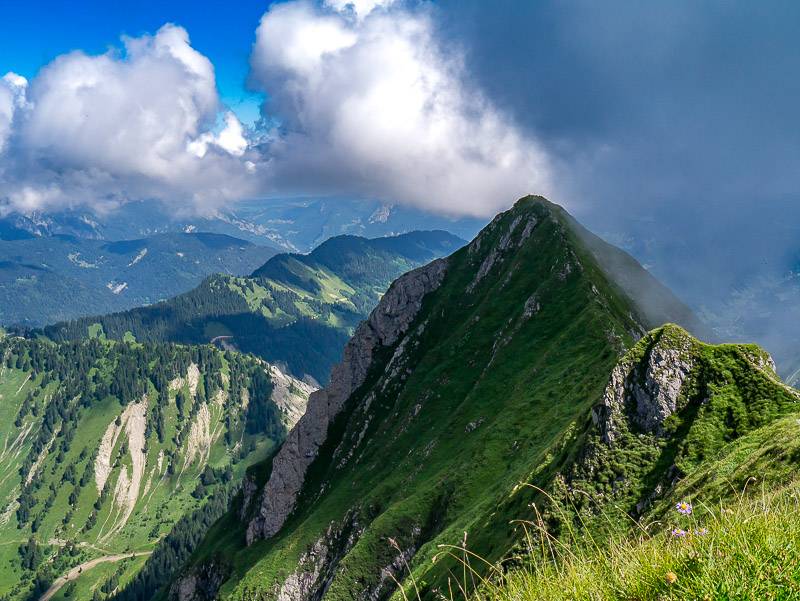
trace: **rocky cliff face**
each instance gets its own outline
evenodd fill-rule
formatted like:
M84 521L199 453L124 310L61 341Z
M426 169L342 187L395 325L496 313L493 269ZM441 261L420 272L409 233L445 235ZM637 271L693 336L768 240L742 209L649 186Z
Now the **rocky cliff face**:
M647 433L659 433L665 420L678 409L683 385L691 372L695 361L693 347L697 342L688 336L661 337L648 349L644 358L634 354L625 358L614 368L600 404L593 409L592 415L594 423L599 427L603 441L611 444L619 433L618 422L627 411L634 426Z
M324 441L328 427L350 395L364 382L375 354L380 347L392 347L407 330L421 308L424 297L440 285L447 269L447 259L440 259L404 275L395 281L366 321L361 324L345 348L342 362L333 368L329 387L311 394L305 414L291 431L281 449L273 460L271 475L263 491L256 515L248 524L246 538L248 545L260 538L269 538L278 531L294 508L306 471L317 455L318 450Z
M711 345L700 342L677 325L668 324L645 335L614 367L600 402L591 411L593 425L579 462L567 471L566 488L605 502L610 499L633 515L640 515L682 478L719 452L723 445L785 412L797 410L800 394L783 384L776 375L771 357L755 345Z
M690 398L698 394L695 384L708 380L711 374L718 375L701 360L704 345L678 326L669 324L652 332L618 363L613 370L601 401L592 411L592 418L605 444L613 444L624 430L660 436L664 434L665 420L683 409L693 400L706 404L709 399L709 392L702 399ZM781 387L786 388L777 377L774 362L769 354L756 347L741 346L736 348L745 362Z
M343 519L341 524L333 523L329 525L325 533L299 559L296 570L289 575L276 590L276 601L298 601L314 598L316 592L326 590L334 576L339 562L352 547L359 537L362 530L354 515L350 513Z
M227 567L215 562L210 562L198 566L174 582L169 591L169 601L211 601L216 598L219 588L229 573Z

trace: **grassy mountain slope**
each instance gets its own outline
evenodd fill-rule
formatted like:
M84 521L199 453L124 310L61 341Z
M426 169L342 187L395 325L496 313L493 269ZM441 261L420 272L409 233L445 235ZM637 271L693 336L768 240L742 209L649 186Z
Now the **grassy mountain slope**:
M5 336L0 341L0 597L12 599L37 598L59 576L83 562L120 554L140 554L110 567L87 570L82 580L87 600L101 584L108 593L134 576L156 544L184 516L197 515L182 526L179 539L185 550L166 558L165 566L174 569L180 554L190 551L204 513L216 517L226 505L228 491L240 481L248 465L266 458L304 411L310 388L256 358L223 352L209 346L191 348L168 344L143 345L94 339L56 344L46 340L27 340Z
M112 242L61 235L39 237L10 241L0 241L0 323L35 326L97 313L116 311L161 300L190 289L211 273L221 272L233 275L246 274L276 253L274 249L224 235L201 233L173 233L156 235L142 239Z
M568 505L578 511L592 511L597 498L613 498L615 504L631 515L642 516L659 496L654 491L664 491L716 458L728 443L798 408L800 393L782 383L775 373L771 357L755 345L710 345L699 342L677 326L668 325L648 333L616 366L602 400L593 410L594 427L590 429L584 441L581 461L567 473L567 485L561 492ZM570 487L590 495L572 495Z
M176 599L367 599L402 598L395 581L402 580L406 596L428 598L457 596L464 568L446 548L463 546L491 562L501 561L520 544L523 530L514 520L537 519L530 503L540 506L542 524L557 537L584 523L591 532L625 531L631 518L652 510L667 489L719 453L730 442L797 408L797 395L776 378L767 355L755 346L704 345L675 325L644 334L649 314L597 261L598 254L562 210L540 198L527 198L496 218L472 243L448 258L441 283L425 295L418 311L403 313L403 303L435 270L428 266L397 281L351 342L327 392L311 397L308 412L298 425L301 441L295 453L293 433L260 476L268 481L262 492L248 494L211 532L171 594ZM330 423L320 418L319 404L335 414L341 387L350 392ZM303 437L316 436L313 419L328 433L318 447L301 444ZM600 509L609 504L623 508L610 525L602 523ZM292 470L304 475L298 494L292 499ZM405 324L394 338L387 320ZM285 469L286 458L295 457L292 469ZM289 508L285 521L274 517Z
M799 486L796 482L784 487L763 487L746 495L730 497L726 502L710 506L700 515L684 518L673 508L669 527L663 524L628 536L603 540L596 547L584 542L558 548L554 553L556 561L527 561L524 567L503 575L499 574L470 598L476 601L620 601L628 600L659 601L666 599L800 599L800 553L796 542L800 537L800 522L797 518ZM672 527L679 529L680 534L672 534Z
M476 601L534 600L713 599L800 599L798 498L800 487L797 468L800 463L800 396L777 379L764 353L754 345L703 345L672 325L651 333L621 361L621 366L631 361L643 368L646 354L672 347L694 363L677 396L677 411L663 420L661 432L629 432L635 426L636 404L633 398L612 442L604 444L598 431L591 432L587 449L595 449L581 467L595 470L591 478L571 479L572 498L549 512L558 514L563 525L568 513L582 506L583 524L600 522L592 535L571 528L554 547L551 561L542 559L540 545L549 538L532 522L528 558L509 574L494 573L490 583L474 597ZM661 475L640 493L661 489L658 495L646 495L646 504L633 505L635 485L647 484L647 470L650 476ZM679 501L693 505L691 515L682 515L675 507ZM592 498L597 510L591 512L580 498Z
M185 343L206 343L213 340L288 366L290 372L299 376L309 375L318 381L326 381L331 367L340 357L341 350L354 328L376 304L390 282L404 272L458 248L463 242L445 231L419 232L371 240L350 236L342 236L328 240L308 255L280 254L273 257L250 277L212 276L192 291L155 305L100 317L88 318L45 328L47 336L58 340L83 338L98 323L107 337L121 339L129 332L139 341L171 341Z
M241 550L224 569L231 573L221 590L223 598L274 598L281 591L310 599L325 589L327 599L384 598L395 588L391 577L403 578L403 560L408 561L423 595L444 588L452 562L431 562L441 543L458 543L466 531L483 533L474 543L487 556L498 560L512 545L516 537L508 522L525 508L525 495L508 496L517 483L534 477L544 485L551 482L559 461L571 452L560 445L585 417L602 393L616 360L644 330L639 310L607 276L559 208L541 199L527 198L496 218L473 242L447 259L446 275L395 343L374 350L370 370L328 429L328 436L308 470L293 513L276 535ZM223 531L215 530L199 557L225 564L232 548L241 547L245 526L224 522ZM373 315L387 311L380 304Z

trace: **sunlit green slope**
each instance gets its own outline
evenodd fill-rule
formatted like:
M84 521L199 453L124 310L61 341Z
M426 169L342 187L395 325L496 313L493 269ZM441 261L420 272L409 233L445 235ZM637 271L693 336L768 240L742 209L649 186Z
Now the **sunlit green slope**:
M391 281L406 271L451 252L464 243L458 238L443 231L415 232L387 238L367 239L354 236L340 236L326 241L308 255L278 254L248 277L213 275L192 291L155 305L100 317L88 318L45 328L45 334L57 340L83 338L99 324L107 338L121 339L128 333L140 341L167 341L204 344L213 341L226 348L235 348L283 365L297 377L310 376L320 382L326 382L331 367L340 357L342 348L356 326L376 304Z
M104 584L109 592L128 580L142 565L147 555L183 516L197 515L184 526L182 546L191 546L204 511L217 515L225 508L227 493L240 481L247 466L266 457L304 411L310 388L256 358L220 351L210 346L190 348L169 344L137 344L91 340L56 344L45 340L27 340L5 336L0 343L0 597L15 599L36 598L70 568L94 559L137 552L137 558L87 571L82 583L89 588ZM176 564L189 547L171 559L172 569ZM104 581L111 569L115 579L109 584Z
M519 539L509 521L525 512L532 495L528 489L514 493L517 483L529 481L550 488L558 473L575 461L593 405L599 402L616 362L653 323L655 312L637 305L636 290L612 278L566 213L543 199L530 196L496 218L474 241L446 259L442 280L424 297L419 310L405 314L400 306L439 271L434 265L411 273L395 283L370 319L371 335L359 329L345 354L345 374L370 355L369 367L327 429L327 437L307 470L293 510L274 535L269 531L245 547L245 532L263 532L257 524L273 518L258 509L273 506L257 494L247 496L247 510L238 516L235 509L212 530L186 573L209 578L209 565L222 599L278 598L312 599L382 599L397 594L396 579L428 599L447 589L448 575L459 566L446 558L433 562L442 544L460 543L466 531L474 548L492 561L502 559ZM631 258L625 265L627 281L640 281L649 275ZM368 340L382 340L393 319L403 324L400 334L370 348ZM669 295L656 319L686 308ZM275 483L276 474L265 464L261 478Z

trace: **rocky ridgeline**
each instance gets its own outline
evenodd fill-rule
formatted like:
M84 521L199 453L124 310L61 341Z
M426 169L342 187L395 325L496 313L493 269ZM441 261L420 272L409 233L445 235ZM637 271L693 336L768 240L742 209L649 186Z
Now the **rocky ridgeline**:
M447 269L447 259L440 259L406 274L395 281L366 321L361 324L345 348L342 362L333 368L329 386L310 395L306 412L290 433L273 461L270 477L261 494L256 515L248 524L246 538L248 545L258 539L270 537L277 533L295 506L307 470L316 457L319 449L325 440L328 427L351 394L364 382L376 352L382 347L391 347L406 332L422 306L423 298L441 284Z
M602 440L608 444L613 443L619 432L619 422L627 413L635 426L646 432L659 432L665 420L677 410L682 388L692 370L695 359L692 349L698 343L688 336L680 336L674 340L661 336L649 350L643 359L633 352L619 362L612 372L601 403L593 409L592 416L600 431Z
M769 354L754 345L709 345L697 340L679 326L668 324L648 333L620 360L612 371L601 400L591 411L593 426L578 463L566 472L567 490L590 494L595 499L613 499L633 515L642 515L675 484L708 458L716 456L724 444L784 413L797 410L800 393L782 383L775 372L775 365Z
M625 420L625 428L657 435L663 435L663 425L669 417L685 408L691 400L687 392L689 381L705 376L698 373L698 362L702 344L678 326L669 324L651 333L620 361L612 372L601 402L593 408L592 418L604 443L612 445L619 436ZM778 383L774 360L762 350L747 352L744 347L739 347L751 365Z
M364 383L377 349L391 347L405 334L420 310L424 296L438 288L445 276L447 268L447 259L438 259L425 266L407 273L395 281L366 321L361 324L345 348L342 362L333 368L329 385L311 395L306 413L291 432L273 461L270 477L260 497L256 516L248 523L246 538L248 545L257 540L274 536L280 529L294 508L308 468L316 457L320 447L325 441L328 427L353 392ZM524 212L515 217L503 231L499 231L502 213L469 245L469 254L476 257L487 244L486 240L498 239L490 248L484 248L485 255L474 278L467 288L467 293L472 293L486 276L500 263L526 242L539 222L537 217L529 212ZM525 306L527 318L538 310L538 302L533 296Z

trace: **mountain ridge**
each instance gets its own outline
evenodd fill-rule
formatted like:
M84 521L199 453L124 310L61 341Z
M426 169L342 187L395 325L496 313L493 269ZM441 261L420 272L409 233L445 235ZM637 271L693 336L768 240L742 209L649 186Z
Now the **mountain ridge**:
M40 327L58 320L128 308L150 303L181 293L194 286L211 273L219 271L234 275L245 274L275 254L275 250L225 235L202 233L171 233L124 241L104 241L63 234L12 241L0 241L0 321L7 326L16 325ZM18 297L24 297L27 303L18 303Z
M460 246L464 241L446 232L410 232L396 237L370 239L348 236L333 238L308 255L278 253L247 278L211 276L194 290L159 304L110 315L83 319L44 328L44 334L57 340L80 339L99 326L107 337L118 339L131 335L142 342L163 340L191 344L202 344L217 339L228 345L283 365L298 377L310 376L315 381L326 381L331 367L338 360L349 335L374 306L391 281L404 272Z
M614 364L646 331L646 321L617 284L611 281L556 207L542 198L525 198L493 220L472 242L452 255L405 275L393 285L351 341L330 388L313 394L306 414L266 469L266 484L259 490L248 486L234 517L225 520L225 534L213 529L183 578L173 585L172 596L178 599L200 599L188 581L204 586L196 571L218 565L217 584L209 594L226 599L242 599L264 594L269 598L312 599L324 594L326 599L387 598L396 591L393 578L404 579L403 564L407 560L416 584L424 583L425 598L446 587L447 561L431 565L438 544L459 541L462 534L489 520L498 527L477 540L478 550L498 559L513 543L513 533L494 512L500 507L509 520L525 503L518 493L509 504L508 493L538 465L543 484L551 482L557 468L546 459L551 453L565 460L559 446L602 394ZM538 425L526 424L523 415L536 414ZM214 551L215 546L228 549L224 558Z

